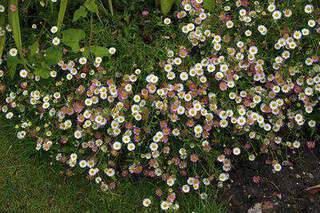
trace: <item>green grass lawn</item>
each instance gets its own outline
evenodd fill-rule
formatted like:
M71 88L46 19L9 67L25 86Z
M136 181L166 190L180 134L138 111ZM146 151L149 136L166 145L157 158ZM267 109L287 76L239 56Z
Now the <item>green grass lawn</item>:
M0 212L144 212L141 202L143 197L149 191L151 185L156 183L147 180L124 182L113 192L102 192L98 190L97 186L84 178L84 176L74 176L68 178L60 173L61 169L58 165L51 166L46 159L46 156L42 156L33 149L33 145L27 143L16 139L12 130L1 125L0 138ZM196 196L192 197L188 196L180 204L181 208L180 212L224 212L223 206L217 204L211 199L207 202L203 202ZM148 208L147 212L157 212L156 206L152 209Z

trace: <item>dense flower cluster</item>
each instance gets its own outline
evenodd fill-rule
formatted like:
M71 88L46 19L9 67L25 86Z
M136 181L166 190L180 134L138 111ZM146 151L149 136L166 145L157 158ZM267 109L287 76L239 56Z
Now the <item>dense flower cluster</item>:
M213 183L221 184L229 178L232 162L241 154L253 162L260 153L271 153L272 159L271 163L273 171L280 171L283 165L276 152L283 148L296 149L307 143L298 133L309 130L315 131L318 125L313 115L318 114L320 83L319 47L320 25L319 8L307 2L287 4L274 1L222 1L215 11L209 12L204 9L202 0L183 0L175 18L165 18L164 23L169 27L179 26L182 35L186 37L189 43L182 44L175 50L167 49L167 60L160 63L161 71L152 73L145 73L143 67L134 69L131 74L111 78L104 67L102 58L98 57L93 61L83 57L73 61L61 61L50 73L50 82L43 87L39 77L24 69L20 70L19 84L8 93L0 109L7 119L19 122L16 126L18 139L30 138L35 141L36 149L50 152L56 160L67 165L72 169L83 171L104 190L113 189L116 183L116 177L132 175L140 175L163 180L168 187L166 192L157 188L155 197L160 197L161 210L180 208L175 198L178 192L186 193L197 191L204 200L207 196L206 189ZM154 197L143 199L143 206L147 207L151 205ZM52 38L53 45L60 45L59 36ZM10 55L17 56L17 49L10 49ZM116 54L116 48L110 47L109 54ZM57 33L57 28L52 26L51 33ZM220 163L222 168L218 170Z

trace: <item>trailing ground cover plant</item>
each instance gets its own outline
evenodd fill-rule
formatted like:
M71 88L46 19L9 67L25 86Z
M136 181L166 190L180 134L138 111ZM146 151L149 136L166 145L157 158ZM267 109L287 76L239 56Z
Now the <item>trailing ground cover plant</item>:
M52 2L47 4L59 8L57 25L43 25L50 43L40 44L41 40L34 42L22 57L28 58L27 69L17 63L16 77L10 85L4 84L8 78L9 59L17 57L18 47L6 47L6 58L1 72L2 80L1 86L5 96L1 106L2 115L16 126L18 139L33 141L36 150L49 153L53 161L66 165L68 174L83 174L98 184L102 191L112 190L125 177L146 177L160 184L155 189L155 193L147 195L141 204L145 207L159 206L163 210L178 210L180 194L197 193L201 199L207 199L213 187L221 187L227 181L234 162L241 158L253 161L262 155L268 156L267 166L271 172L278 172L290 161L285 153L294 151L303 146L314 147L318 140L320 74L319 55L320 29L319 4L315 1L304 2L296 0L289 3L282 1L221 1L215 4L211 1L195 0L183 0L172 14L163 18L157 24L167 45L165 59L152 67L145 67L141 64L133 64L129 70L118 70L111 76L109 71L117 68L112 63L121 53L116 46L99 46L93 43L93 24L89 28L89 33L76 24L83 19L97 17L103 22L97 7L97 1L85 1L77 6L70 19L75 25L69 28L62 22L66 1L61 1L59 6ZM7 26L2 35L11 34L11 27ZM147 17L150 11L142 11L142 17ZM170 11L170 7L166 6L165 14Z

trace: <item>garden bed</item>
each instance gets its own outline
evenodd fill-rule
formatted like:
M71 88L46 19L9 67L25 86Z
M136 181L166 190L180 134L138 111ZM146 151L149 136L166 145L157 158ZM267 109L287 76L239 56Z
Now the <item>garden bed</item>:
M117 1L85 0L81 1L59 0L47 0L35 1L0 0L0 117L2 125L17 139L9 142L6 157L16 144L22 145L27 156L63 178L63 182L72 182L82 178L82 186L90 183L95 191L93 198L104 202L108 211L136 211L153 212L157 211L206 212L222 211L225 204L232 211L254 212L267 211L319 211L319 190L320 51L320 1L311 1L188 0ZM12 181L4 176L6 210L15 209L8 202L10 196L16 197L14 182L20 183L19 177ZM55 205L55 185L51 185L46 199L50 208ZM5 168L18 168L5 171L14 177L21 169L10 160ZM122 192L135 194L133 202L126 202L127 196L119 197ZM73 193L84 195L88 188L80 186ZM121 210L108 203L120 199ZM105 200L105 195L111 195L109 200ZM25 197L24 191L18 191Z

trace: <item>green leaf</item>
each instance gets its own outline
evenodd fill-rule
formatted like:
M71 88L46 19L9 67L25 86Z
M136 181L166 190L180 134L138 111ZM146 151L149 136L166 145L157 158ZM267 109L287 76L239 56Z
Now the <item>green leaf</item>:
M30 56L34 56L39 50L39 43L40 42L36 41L29 47L30 49Z
M215 0L204 0L203 3L203 8L209 11L213 11L214 5L215 4Z
M40 67L41 68L36 68L34 71L34 73L35 75L45 79L48 79L50 76L50 70L48 68Z
M62 25L66 10L68 2L68 0L61 0L60 5L60 7L58 17L57 24L58 30L59 32Z
M71 48L73 52L78 52L80 48L79 43L79 42L85 38L85 33L83 30L77 29L69 29L62 32L62 41L65 45L70 47Z
M112 0L108 0L109 9L111 13L112 17L114 14L114 12Z
M89 11L94 13L98 13L98 7L95 1L96 0L86 0L84 4L84 5Z
M87 11L85 7L81 6L79 6L81 7L74 12L72 23L73 22L77 22L75 21L79 20L82 16L83 18L87 16Z
M173 5L175 0L160 0L160 4L162 13L165 15L167 15L171 9Z
M85 56L87 58L91 57L90 56L89 48L87 47L85 47L83 53L82 51L83 56Z
M23 57L22 48L21 34L19 17L18 2L18 0L9 0L8 16L9 22L9 23L12 27L12 31L15 43L20 55L20 57ZM14 10L11 9L15 7L17 8Z
M8 73L11 79L12 78L13 78L16 72L16 68L19 62L19 61L18 57L14 56L12 56L8 55L7 60Z
M91 52L97 57L101 57L108 56L109 54L108 48L103 47L99 46L91 46Z
M0 36L0 59L2 59L2 55L5 47L6 35L6 31L4 31L4 35L2 36ZM4 15L0 16L0 26L3 30L5 27L5 25L6 17L7 16Z
M2 55L5 47L6 35L6 31L3 36L0 37L0 59L2 59Z
M58 63L62 58L62 49L53 47L46 49L46 54L45 58L48 65L54 65Z

